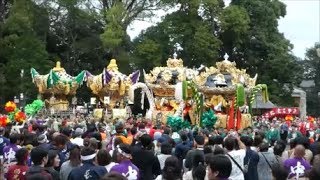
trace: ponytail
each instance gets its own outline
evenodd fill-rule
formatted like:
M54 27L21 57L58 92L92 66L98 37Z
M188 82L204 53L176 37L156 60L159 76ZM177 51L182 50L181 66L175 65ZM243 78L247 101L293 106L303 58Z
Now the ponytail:
M204 180L206 175L206 166L202 163L204 162L199 162L198 165L194 166L194 168L192 170L192 174L193 180Z
M204 180L204 179L206 175L206 166L204 164L204 158L203 154L195 154L195 157L194 155L193 159L192 176L194 180Z

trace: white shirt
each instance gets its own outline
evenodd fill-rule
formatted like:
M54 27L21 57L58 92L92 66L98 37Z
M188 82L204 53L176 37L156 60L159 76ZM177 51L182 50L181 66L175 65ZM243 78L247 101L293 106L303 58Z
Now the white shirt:
M69 140L72 141L70 142L79 146L83 146L83 139L79 137L77 137L76 138Z
M246 154L246 150L245 149L242 149L238 150L234 150L227 153L240 165L243 170L244 167L244 158ZM242 171L239 168L228 155L232 164L232 169L231 174L229 178L229 179L234 180L244 180L244 175Z
M162 170L163 170L165 163L166 159L172 155L160 154L158 155L157 156L157 157L159 161L161 169Z
M106 168L109 173L111 169L111 168L119 163L111 162L109 164L104 167Z

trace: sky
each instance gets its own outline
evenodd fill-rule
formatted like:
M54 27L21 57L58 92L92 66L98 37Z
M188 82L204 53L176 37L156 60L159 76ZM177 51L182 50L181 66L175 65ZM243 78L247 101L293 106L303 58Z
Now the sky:
M320 42L320 0L280 0L287 5L287 15L279 20L279 31L283 33L288 40L294 45L293 54L303 59L307 48L311 48L316 42ZM138 36L141 31L161 21L161 18L167 13L162 10L156 13L156 16L146 21L134 21L128 29L128 33L132 39L137 36ZM232 0L225 0L227 5Z

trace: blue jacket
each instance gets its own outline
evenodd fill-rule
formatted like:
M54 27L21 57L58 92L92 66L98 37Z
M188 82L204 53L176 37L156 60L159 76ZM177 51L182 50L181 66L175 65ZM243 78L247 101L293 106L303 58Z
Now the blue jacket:
M9 139L5 138L7 137L0 136L0 155L3 155L3 148L10 143Z
M71 171L69 175L68 180L97 180L104 176L107 172L106 168L102 166L95 166L92 161L84 161L82 166L76 168Z
M258 153L250 149L250 147L248 147L246 151L246 155L244 159L244 165L247 165L250 158L250 162L248 166L248 172L244 174L245 180L257 180L258 178L257 166L259 162L259 157Z
M185 141L187 142L182 142L176 145L175 150L175 156L179 159L181 160L184 159L188 151L191 150L192 145L192 141L190 144L190 141Z

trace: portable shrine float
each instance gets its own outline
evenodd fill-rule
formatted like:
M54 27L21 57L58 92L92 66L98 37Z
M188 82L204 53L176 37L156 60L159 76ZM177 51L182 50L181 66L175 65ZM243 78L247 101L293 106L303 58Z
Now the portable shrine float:
M246 127L251 126L250 106L258 92L262 92L265 101L268 99L267 86L260 84L256 85L257 75L253 77L246 73L246 69L238 69L235 62L229 61L226 55L224 60L216 63L216 66L207 67L202 65L197 69L193 69L183 66L183 60L175 57L173 59L169 58L165 67L155 67L148 73L144 73L145 84L148 88L146 92L150 89L151 95L149 101L153 102L149 111L154 119L160 118L163 123L167 123L167 119L172 124L172 118L177 119L175 124L187 121L192 125L197 125L206 126L211 125L216 127L241 129Z
M63 111L67 111L69 108L69 103L68 99L74 96L77 90L82 84L85 79L85 75L86 75L85 71L80 72L76 77L72 76L66 73L65 68L61 67L61 63L59 61L56 63L56 67L52 68L49 73L45 75L41 75L33 68L31 68L31 73L33 82L37 87L40 95L45 101L46 107L50 109L52 113Z
M127 102L126 98L128 95L128 91L130 87L138 82L140 74L140 71L136 71L129 75L125 75L118 70L118 66L115 59L111 59L107 67L103 69L102 73L97 75L93 75L87 71L87 85L91 90L93 94L97 96L99 100L108 111L112 113L113 118L125 118L127 115L127 110L126 106Z
M215 127L221 127L231 129L241 129L246 127L251 126L251 121L250 108L253 101L256 95L260 91L262 91L264 99L267 100L268 98L267 89L266 85L256 85L257 75L252 78L247 74L245 69L238 69L235 62L228 61L228 55L226 54L223 61L217 62L215 66L207 67L203 67L201 71L194 80L200 92L204 94L205 99L205 103L207 107L214 109L215 113L218 118L217 122L215 123Z

